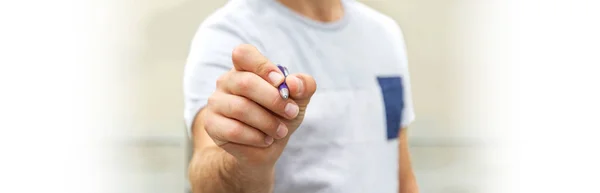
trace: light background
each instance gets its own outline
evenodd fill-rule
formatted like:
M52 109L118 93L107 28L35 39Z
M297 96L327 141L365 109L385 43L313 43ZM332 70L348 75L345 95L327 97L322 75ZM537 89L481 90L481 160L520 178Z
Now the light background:
M416 169L423 192L562 192L600 193L600 158L598 151L599 79L600 32L598 2L586 0L493 0L485 1L445 0L368 1L373 6L394 17L402 26L407 36L418 118L411 134ZM19 1L0 1L0 112L0 192L184 192L185 156L181 115L181 71L189 42L195 28L208 13L221 5L224 1L194 0L120 0L23 0Z

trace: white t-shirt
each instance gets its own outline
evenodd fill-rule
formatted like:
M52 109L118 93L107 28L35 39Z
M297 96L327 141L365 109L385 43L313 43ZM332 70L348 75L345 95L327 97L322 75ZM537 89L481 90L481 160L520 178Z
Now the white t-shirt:
M331 23L322 23L303 17L274 0L231 0L202 23L193 41L184 75L185 119L189 129L197 112L207 103L207 98L214 92L216 79L233 67L231 56L232 50L239 44L246 43L254 45L274 63L286 66L291 73L303 72L312 75L319 86L308 107L304 121L292 136L276 166L275 193L398 193L398 143L396 139L400 127L405 127L414 120L405 44L401 30L392 19L356 1L344 0L345 16L341 19Z

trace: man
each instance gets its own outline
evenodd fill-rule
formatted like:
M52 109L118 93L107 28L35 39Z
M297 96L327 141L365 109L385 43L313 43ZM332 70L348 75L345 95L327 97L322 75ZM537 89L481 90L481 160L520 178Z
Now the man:
M418 192L409 157L406 128L414 119L405 47L401 30L393 20L354 0L232 0L203 22L194 38L185 71L184 85L185 93L185 116L195 149L188 170L193 193L269 193L414 193ZM289 88L290 99L281 97L276 87L285 81ZM276 64L286 66L292 74L285 78Z

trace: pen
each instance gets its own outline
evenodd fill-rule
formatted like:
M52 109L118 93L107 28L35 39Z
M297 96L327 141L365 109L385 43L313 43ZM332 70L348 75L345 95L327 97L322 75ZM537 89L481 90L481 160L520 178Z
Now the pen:
M278 89L280 94L283 99L285 99L289 98L289 90L284 77L284 79L283 83L278 86ZM282 65L277 65L277 66L283 74L285 78L286 77L290 74L289 73L286 67L280 66Z

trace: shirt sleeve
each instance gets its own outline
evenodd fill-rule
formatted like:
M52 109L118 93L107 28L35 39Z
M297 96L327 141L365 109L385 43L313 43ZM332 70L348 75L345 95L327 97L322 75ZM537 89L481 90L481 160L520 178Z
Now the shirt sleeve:
M412 95L411 82L409 69L408 64L408 59L407 55L406 46L403 33L400 27L394 22L394 27L397 40L398 44L397 49L398 47L398 52L401 56L400 69L402 77L403 93L404 102L404 106L402 110L401 123L400 127L405 128L409 126L414 121L416 117L415 115L413 102Z
M408 67L406 66L407 67L403 67L404 73L402 81L403 81L404 89L404 107L402 111L401 124L401 128L405 128L409 126L414 121L416 117L415 115L411 89L410 76L408 71Z
M243 43L239 35L233 27L224 22L214 22L206 21L198 29L191 44L190 50L184 70L183 81L184 103L184 118L188 133L188 137L191 137L192 126L197 114L207 103L207 99L216 90L216 81L218 77L230 70L233 66L231 55L234 48L238 45Z

